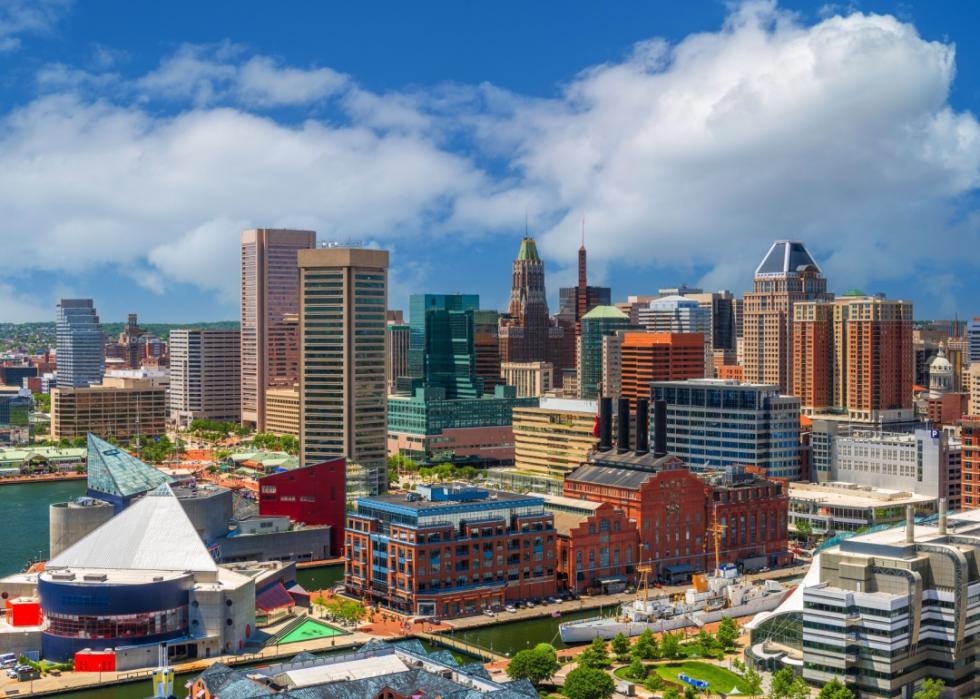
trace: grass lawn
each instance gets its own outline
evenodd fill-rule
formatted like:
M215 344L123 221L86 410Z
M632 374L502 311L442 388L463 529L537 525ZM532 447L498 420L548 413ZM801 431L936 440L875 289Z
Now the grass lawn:
M655 672L667 681L674 682L682 686L687 685L679 679L678 674L684 674L693 679L703 680L709 682L709 692L716 694L730 691L734 685L744 694L748 693L748 688L742 678L723 667L695 661L684 661L655 666Z

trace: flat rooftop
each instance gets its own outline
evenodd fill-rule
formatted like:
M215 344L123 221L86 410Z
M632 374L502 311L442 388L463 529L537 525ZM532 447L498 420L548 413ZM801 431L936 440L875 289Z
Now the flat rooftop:
M526 495L499 490L487 489L479 489L486 493L486 496L463 499L455 499L451 498L432 500L424 497L415 492L381 495L359 498L358 505L362 504L369 507L383 505L395 506L422 512L430 509L434 510L449 507L462 507L492 503L497 503L504 505L525 501L541 502L541 495Z
M903 491L881 489L844 482L832 482L824 484L796 483L790 482L789 487L789 495L791 499L804 500L837 506L861 508L879 507L883 505L895 506L924 504L936 502L936 498Z

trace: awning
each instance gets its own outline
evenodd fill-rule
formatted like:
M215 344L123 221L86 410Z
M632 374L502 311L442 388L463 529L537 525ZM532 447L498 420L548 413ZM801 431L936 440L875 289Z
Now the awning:
M693 566L687 563L677 564L665 566L666 572L670 574L678 574L693 573Z
M256 607L264 611L270 611L287 607L293 606L294 601L281 582L277 582L276 584L262 591L256 595Z
M600 584L605 585L619 583L626 583L625 578L621 577L608 577L606 578L600 578L599 581Z

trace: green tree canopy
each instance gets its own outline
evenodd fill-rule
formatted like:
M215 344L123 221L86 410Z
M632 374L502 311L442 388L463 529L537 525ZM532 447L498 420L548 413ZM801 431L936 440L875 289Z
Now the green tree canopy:
M624 656L628 654L630 650L630 641L621 631L612 639L611 644L613 652L618 656Z
M655 659L659 657L660 653L660 648L657 638L650 629L645 629L638 638L633 648L633 652L643 659Z
M941 695L945 685L944 681L940 679L926 678L922 683L918 689L913 694L913 699L938 699Z
M671 633L666 633L661 637L660 648L660 654L662 658L673 659L679 658L682 654L681 645L679 636Z
M522 650L515 654L509 663L506 672L513 679L528 679L536 685L552 677L559 668L556 651L551 645L542 643L531 649Z
M716 639L727 652L735 649L739 635L739 631L737 623L731 618L727 616L721 620L718 631L716 635Z
M564 695L570 699L608 699L614 692L615 687L612 679L606 672L590 667L580 666L568 673L564 683L563 690Z
M834 678L831 682L826 683L819 692L818 699L854 699L854 693L849 689L838 679ZM931 699L937 699L937 697L932 697Z

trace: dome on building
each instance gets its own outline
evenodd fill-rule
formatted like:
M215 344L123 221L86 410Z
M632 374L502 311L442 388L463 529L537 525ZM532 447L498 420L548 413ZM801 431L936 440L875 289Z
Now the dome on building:
M952 365L945 356L944 346L940 344L939 350L937 355L930 364L929 374L930 378L930 396L937 397L942 394L952 391L954 370Z

